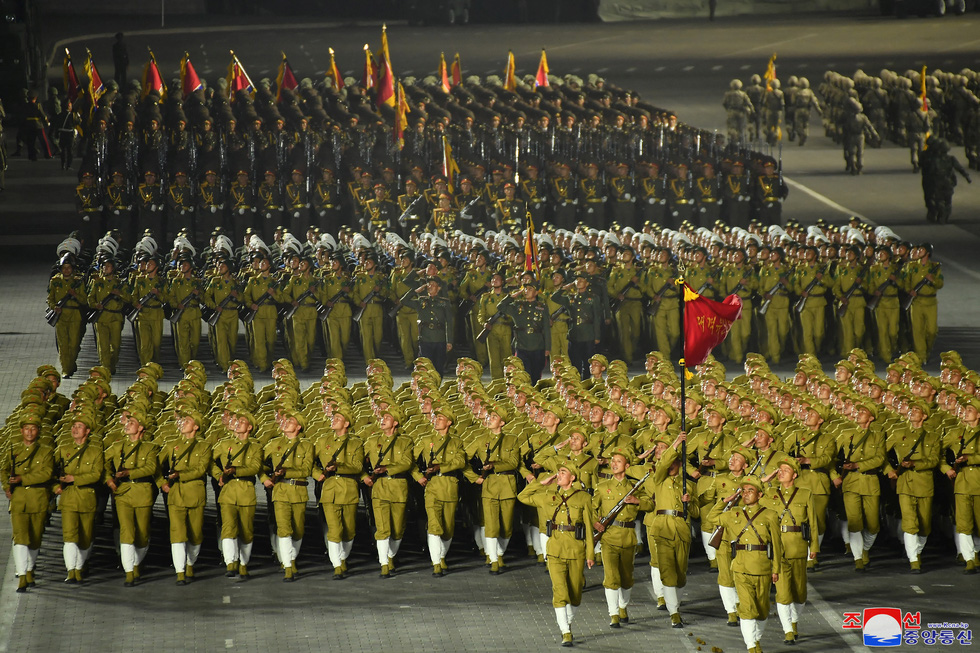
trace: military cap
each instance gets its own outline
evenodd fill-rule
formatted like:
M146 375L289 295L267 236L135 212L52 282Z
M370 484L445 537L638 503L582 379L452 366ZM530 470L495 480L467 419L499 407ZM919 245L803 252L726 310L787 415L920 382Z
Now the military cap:
M757 477L750 475L745 475L738 480L739 487L750 486L756 489L760 493L764 491L761 481Z
M784 465L791 468L795 473L798 477L801 473L801 469L799 464L796 459L792 458L785 458L779 461L779 467Z
M185 418L189 418L193 420L202 431L206 425L205 419L199 411L193 408L185 408L180 410L180 415Z
M350 406L346 403L342 402L338 402L331 410L333 415L340 415L344 417L349 424L353 424L354 422L353 412Z
M26 410L21 412L18 422L20 428L32 424L40 427L42 421L40 416L37 412Z
M755 461L756 456L753 450L741 445L735 445L730 451L730 456L736 454L741 455L747 464L751 464Z
M126 405L129 413L129 418L136 421L141 425L145 427L151 423L145 410L139 407Z
M404 413L400 407L396 404L392 402L388 406L383 413L391 416L398 424L402 424L404 421Z
M449 403L444 401L439 401L434 403L432 411L433 416L440 415L452 422L456 421L455 413Z

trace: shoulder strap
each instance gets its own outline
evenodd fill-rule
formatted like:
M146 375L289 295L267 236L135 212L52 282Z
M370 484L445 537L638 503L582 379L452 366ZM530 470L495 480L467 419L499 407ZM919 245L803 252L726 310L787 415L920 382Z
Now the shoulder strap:
M565 507L567 514L569 511L567 504L568 500L573 496L582 490L576 489L571 493L566 496L562 497L561 503L557 506L553 514L551 522L554 522L558 514L562 507Z

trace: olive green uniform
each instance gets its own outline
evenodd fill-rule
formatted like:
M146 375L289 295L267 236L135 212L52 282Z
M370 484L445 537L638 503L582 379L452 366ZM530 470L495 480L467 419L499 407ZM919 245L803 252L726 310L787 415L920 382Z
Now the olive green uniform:
M56 467L66 476L70 475L74 479L69 483L61 483L58 505L62 517L63 551L66 568L69 572L81 571L91 551L93 541L97 504L96 487L101 483L104 473L104 453L101 443L88 440L80 446L71 440L58 447L54 454Z
M204 509L206 502L206 478L212 463L211 447L204 440L183 438L166 444L160 453L160 466L170 475L177 474L176 479L161 478L158 484L161 488L168 487L167 503L170 525L171 552L175 570L179 575L188 571L192 574L203 540Z
M334 569L343 568L352 548L356 530L356 515L359 498L358 481L363 470L364 445L361 440L348 434L343 437L331 432L317 439L314 446L315 460L313 467L313 475L316 479L321 475L325 476L320 491L319 503L327 526L326 543L328 556ZM324 469L332 466L337 469L330 471Z
M143 441L131 442L128 438L112 443L107 449L105 455L106 479L115 479L114 506L119 525L119 535L121 562L128 578L142 562L149 548L150 525L155 494L154 482L158 473L158 453L156 445ZM127 470L129 474L116 479L116 473Z
M49 500L49 486L54 470L54 457L52 448L37 441L27 447L22 441L13 442L4 453L2 461L4 491L10 493L9 506L13 538L13 553L16 575L24 579L33 579L33 572L40 547L48 512ZM12 487L9 480L13 476L20 477L20 482Z
M85 328L83 313L88 301L84 281L81 277L74 276L66 278L60 273L53 276L49 282L47 302L49 308L60 311L59 318L55 326L56 340L62 372L63 375L71 376L77 369L76 362Z
M236 437L228 437L217 442L212 449L212 476L219 481L220 490L217 499L221 517L220 543L224 561L231 572L238 567L244 572L250 559L254 532L254 520L256 505L255 481L262 468L262 446L254 440L240 440Z
M265 458L271 461L271 469L261 476L262 481L271 480L275 483L272 488L272 500L275 513L277 541L276 549L281 565L295 573L295 562L299 553L305 528L306 505L308 498L308 479L311 475L315 456L313 443L298 436L292 439L282 435L271 439L266 445L263 452ZM283 469L283 474L276 479L270 473L279 468Z

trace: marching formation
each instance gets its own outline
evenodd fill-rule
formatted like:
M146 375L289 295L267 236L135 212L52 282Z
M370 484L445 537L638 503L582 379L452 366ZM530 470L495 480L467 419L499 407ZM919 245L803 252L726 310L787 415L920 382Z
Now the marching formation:
M492 576L506 572L515 530L552 579L553 605L564 645L572 645L571 622L582 599L583 569L601 561L611 628L628 624L636 554L644 541L649 550L653 589L674 628L682 627L681 592L686 584L693 533L698 532L720 590L719 619L741 630L748 651L759 651L773 584L784 641L795 642L806 598L807 570L814 568L826 532L842 537L858 573L874 567L870 552L883 526L901 534L912 573L922 573L921 556L934 522L953 514L957 549L967 574L977 573L975 514L980 500L980 374L964 367L957 352L945 352L938 378L924 372L915 353L902 354L880 379L863 351L855 347L828 377L813 356L801 355L795 375L783 382L756 353L746 357L743 374L727 382L724 367L712 358L698 368L697 383L684 390L669 360L656 351L647 355L646 372L629 379L623 362L592 356L587 380L563 358L552 359L552 378L533 383L519 357L506 358L503 378L483 384L481 364L461 357L454 378L441 378L427 358L417 359L410 380L396 387L384 361L369 360L366 381L349 385L342 361L328 358L322 379L302 389L288 360L275 360L272 384L257 389L245 361L233 360L223 383L209 393L204 365L191 360L170 393L159 389L160 366L146 364L123 395L112 395L107 368L95 366L70 399L58 393L60 376L54 367L41 365L4 427L3 486L10 503L19 593L36 585L33 570L50 512L60 510L68 584L105 572L86 566L96 528L109 502L127 588L140 583L140 566L149 548L154 503L163 496L176 583L192 583L205 532L204 509L210 500L216 503L218 544L230 578L248 580L258 495L268 502L268 534L285 582L295 582L312 499L335 580L345 579L357 528L372 529L381 577L393 578L410 513L425 523L424 544L436 578L451 571L446 558L455 539L472 537Z
M717 222L712 230L686 223L677 231L650 226L599 231L580 225L575 230L549 229L519 241L503 232L488 230L481 239L457 231L445 236L414 234L408 243L395 233L378 231L374 243L355 230L341 229L336 238L311 226L302 241L284 229L269 243L247 231L240 247L218 231L200 253L182 234L167 253L148 235L130 252L119 248L117 232L109 232L90 253L73 236L60 244L58 270L49 281L48 316L56 331L62 375L72 376L88 322L93 325L100 364L115 373L126 322L131 322L141 365L160 361L165 319L181 366L197 357L204 324L216 365L224 372L238 355L238 331L244 330L252 369L267 374L279 350L301 371L309 370L321 350L325 357L344 359L354 339L367 361L378 356L386 340L396 347L407 370L421 354L431 359L440 373L459 355L467 354L489 368L492 379L503 377L503 360L516 352L536 383L551 356L567 356L585 379L591 354L602 353L632 365L639 351L655 349L668 358L677 350L680 331L678 278L683 276L695 291L713 300L738 294L744 309L721 353L738 365L749 351L761 352L772 365L802 353L833 358L860 346L889 364L900 351L911 350L928 362L937 332L937 293L943 286L942 266L933 259L930 243L910 244L886 227L872 228L855 219L848 226L765 226L755 221L745 230ZM534 271L526 272L528 259L536 262Z

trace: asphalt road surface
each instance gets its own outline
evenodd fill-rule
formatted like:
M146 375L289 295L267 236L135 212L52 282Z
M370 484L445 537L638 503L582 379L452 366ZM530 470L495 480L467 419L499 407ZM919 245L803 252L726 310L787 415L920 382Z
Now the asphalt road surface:
M450 577L434 580L418 544L407 540L397 579L378 580L369 538L356 544L352 578L339 584L331 581L311 511L299 582L283 586L270 558L259 510L255 579L242 585L222 577L210 521L198 579L191 587L175 588L167 554L165 518L158 504L148 583L124 590L107 527L100 530L92 580L75 590L61 584L60 517L55 515L41 551L38 588L25 596L14 593L12 564L8 564L0 591L0 652L106 648L134 650L430 650L520 650L558 645L547 576L526 557L519 531L511 544L509 573L493 578L472 554L469 534L457 533ZM980 67L980 23L975 16L901 20L848 15L597 25L472 26L464 28L388 28L396 75L420 77L434 73L440 51L461 54L465 74L502 74L508 48L515 51L519 73L533 74L545 46L553 75L598 73L617 85L638 90L646 100L676 111L684 122L723 130L721 97L731 79L763 72L769 56L776 51L778 76L806 75L814 86L824 70L862 70ZM792 187L784 214L807 224L819 218L838 223L853 215L891 227L913 242L931 241L944 268L947 286L940 292L940 349L957 347L971 367L980 367L977 329L980 270L980 184L957 186L952 225L927 226L919 177L911 172L906 151L890 145L866 152L864 176L845 176L842 155L815 123L807 146L785 145L783 167ZM0 206L0 407L7 414L37 363L57 360L49 327L40 320L46 277L57 243L71 227L73 174L62 172L56 162L12 160ZM843 631L844 613L881 606L921 612L922 622L968 622L975 616L975 577L962 577L941 528L926 549L924 576L910 576L898 543L885 532L875 547L871 574L856 577L837 537L828 536L821 572L810 577L810 600L800 624L800 651L861 650L860 630ZM188 50L198 70L209 81L224 73L233 48L254 79L272 78L284 50L299 77L321 75L333 46L340 69L359 78L365 41L377 49L380 27L330 24L319 18L296 25L279 23L266 27L201 25L185 18L176 31L161 31L126 22L134 75L138 74L145 46L151 46L166 74L175 76L180 56ZM689 626L673 630L650 597L647 558L640 557L631 613L638 622L618 631L608 629L598 570L588 573L589 589L573 624L578 649L601 651L655 649L675 651L742 650L740 631L723 627L724 612L701 552L695 551L682 611ZM62 48L70 47L77 63L89 46L106 77L111 76L111 35L118 27L95 21L63 20L45 30L52 41L51 79L59 80ZM767 651L783 649L779 625L774 612L762 644ZM9 559L9 522L0 519L0 565ZM95 364L90 342L79 366Z

